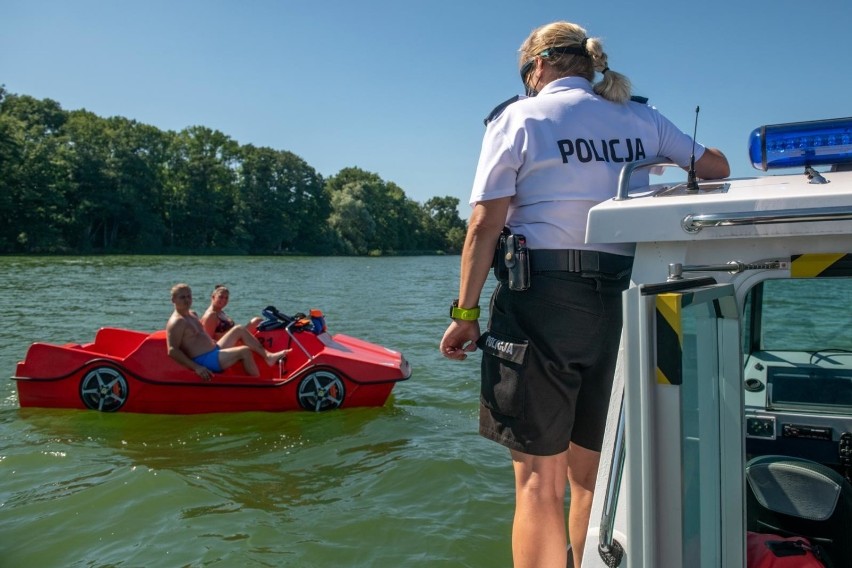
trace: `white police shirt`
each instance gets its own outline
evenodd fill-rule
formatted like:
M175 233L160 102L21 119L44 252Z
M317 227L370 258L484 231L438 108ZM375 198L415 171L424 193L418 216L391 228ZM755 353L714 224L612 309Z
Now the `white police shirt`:
M689 165L693 149L692 138L682 132L654 108L637 102L614 103L595 94L589 81L579 77L567 77L550 82L537 96L518 100L487 125L470 200L472 206L478 202L512 196L505 224L515 233L525 235L530 249L586 249L631 255L635 245L585 243L587 216L591 207L616 195L619 175L625 163L663 155L684 168ZM648 184L648 170L640 169L631 178L631 186L636 187ZM703 145L695 144L695 160L704 154Z

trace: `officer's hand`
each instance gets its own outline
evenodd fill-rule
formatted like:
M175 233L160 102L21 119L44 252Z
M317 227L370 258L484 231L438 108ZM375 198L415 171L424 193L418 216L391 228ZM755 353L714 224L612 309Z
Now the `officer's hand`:
M465 360L468 352L472 352L476 350L475 342L480 337L480 330L478 320L469 321L453 320L445 332L440 344L440 351L443 356L450 359L459 360Z

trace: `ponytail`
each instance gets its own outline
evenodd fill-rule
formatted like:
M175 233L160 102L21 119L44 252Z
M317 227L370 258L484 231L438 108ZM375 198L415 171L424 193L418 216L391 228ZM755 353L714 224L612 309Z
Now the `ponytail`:
M593 91L605 99L613 102L622 103L627 102L631 96L631 84L628 78L624 75L611 70L608 66L608 56L603 50L600 41L596 38L589 38L587 45L587 49L592 60L594 69L601 72L603 78L593 86Z

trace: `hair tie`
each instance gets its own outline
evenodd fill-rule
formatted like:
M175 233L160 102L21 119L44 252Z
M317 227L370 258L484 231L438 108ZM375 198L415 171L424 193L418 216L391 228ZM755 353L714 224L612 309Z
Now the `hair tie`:
M601 72L602 75L604 75L609 71L609 67L605 67Z
M588 51L586 46L588 39L588 37L584 37L581 43L581 47L583 51L586 55L588 55Z

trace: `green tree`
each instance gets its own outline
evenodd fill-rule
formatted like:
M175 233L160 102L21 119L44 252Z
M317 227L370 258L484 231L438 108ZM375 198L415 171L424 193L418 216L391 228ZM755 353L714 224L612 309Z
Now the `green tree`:
M386 182L377 175L357 168L345 168L326 182L326 189L331 194L332 212L329 223L341 242L344 252L355 251L356 255L376 251L384 253L428 249L429 240L425 230L425 217L419 205L406 197L402 189L392 182Z
M178 132L165 131L121 117L103 118L85 110L66 112L54 101L10 94L0 87L0 252L243 252L260 253L289 252L363 254L460 250L466 226L458 217L456 198L433 198L423 206L408 198L400 186L358 168L346 168L327 180L292 152L240 145L221 132L197 125Z
M24 124L8 112L4 112L4 103L7 93L4 87L0 85L0 173L0 228L0 252L13 252L16 248L15 244L18 229L16 219L17 214L14 200L15 188L20 182L20 173L24 147Z
M339 252L347 254L363 255L369 252L371 246L375 241L376 223L367 205L367 192L362 184L358 182L350 182L332 192L331 197L331 214L328 221L329 226L338 240Z
M117 117L109 119L112 137L112 153L109 165L117 182L118 193L124 206L125 221L122 225L125 230L116 244L122 248L135 252L160 252L165 244L165 216L164 204L165 170L171 136L152 126Z
M104 119L86 111L72 111L63 129L68 142L68 153L72 166L72 188L68 199L77 205L69 214L70 220L66 239L82 251L95 250L133 252L157 252L162 249L164 232L162 199L163 173L167 138L156 128L120 117Z
M239 200L236 188L236 172L239 167L239 145L223 133L200 126L194 126L183 130L172 138L166 175L165 200L167 239L168 244L178 250L211 250L230 251L247 249L249 239L242 214L243 206Z
M66 198L70 185L70 165L67 159L65 141L60 133L67 116L58 103L49 99L37 100L32 97L7 94L4 89L0 110L0 138L4 197L3 234L3 250L10 252L47 252L68 251L68 246L62 237L63 229L67 224L68 203Z
M450 196L430 198L423 207L429 221L427 225L430 233L440 244L436 247L450 252L458 252L462 249L466 232L466 223L458 215L459 198Z
M69 238L72 244L85 252L95 248L109 248L119 227L112 222L119 217L120 203L110 198L116 194L115 180L107 165L110 149L106 121L87 111L70 112L64 131L68 138L68 153L71 164L73 185L69 190L69 200L76 205L69 212L69 222L66 230L70 233Z
M309 249L326 227L326 222L330 209L328 194L324 192L322 176L293 153L248 145L241 148L242 161L239 177L239 188L245 208L243 212L247 232L250 236L250 251L258 253L278 252Z

